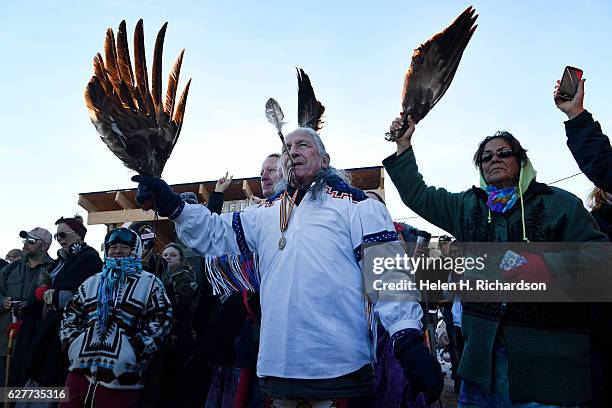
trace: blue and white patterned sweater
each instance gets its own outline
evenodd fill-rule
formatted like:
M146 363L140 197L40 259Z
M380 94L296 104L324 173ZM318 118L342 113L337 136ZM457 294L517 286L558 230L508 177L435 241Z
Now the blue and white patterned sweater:
M143 387L142 375L152 355L160 348L170 331L172 323L172 308L161 281L152 274L142 271L135 275L129 275L119 286L116 297L112 304L106 333L102 333L97 320L97 296L101 273L95 275L86 280L66 307L61 325L60 336L64 347L68 347L69 371L84 374L90 382L114 389L139 389Z

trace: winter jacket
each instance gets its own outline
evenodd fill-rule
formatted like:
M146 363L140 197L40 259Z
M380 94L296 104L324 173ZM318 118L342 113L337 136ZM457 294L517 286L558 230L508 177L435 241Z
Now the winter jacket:
M66 308L62 322L60 336L64 347L68 347L69 371L84 374L90 381L111 389L139 389L143 388L142 375L152 355L160 348L169 332L172 324L172 310L161 281L145 270L133 275L127 275L124 282L120 283L117 297L112 307L107 331L103 334L97 320L97 294L102 274L98 273L84 282Z
M83 242L72 245L68 252L62 249L58 251L58 257L49 270L52 278L50 287L54 290L52 306L46 306L40 301L34 302L25 310L23 323L15 347L15 363L12 367L11 381L14 386L23 386L28 379L32 379L42 386L62 386L65 382L67 371L67 362L61 352L61 345L59 337L60 324L64 307L85 280L99 272L102 268L102 262L97 251Z
M6 297L10 297L14 300L27 301L28 306L36 302L34 295L34 291L42 282L43 277L48 274L54 261L50 256L46 255L43 261L33 269L30 267L26 258L20 260L12 263L0 270L0 303L1 305ZM3 334L12 320L11 311L0 307L0 356L5 356L7 352L8 341L7 336Z
M172 306L174 321L172 329L172 334L178 338L176 346L185 349L189 349L193 346L192 329L192 320L196 305L194 301L197 294L197 286L194 274L188 265L181 265L174 272L168 271L164 281L164 285Z
M511 400L516 401L532 401L553 405L582 405L590 400L588 324L586 305L572 303L507 303L465 303L463 313L462 330L466 343L459 371L463 379L475 383L485 390L490 391L493 368L493 347L502 338L508 349ZM520 185L523 196L523 205L520 200L505 214L491 213L486 205L487 195L483 189L475 187L460 193L450 193L444 189L427 186L418 170L413 149L409 148L399 156L394 155L382 161L404 203L423 218L453 235L461 242L520 242L526 237L532 242L574 242L607 241L606 237L597 229L592 218L579 199L570 193L535 181L535 173L529 162L521 169Z
M571 152L583 173L598 187L607 192L612 192L612 149L609 138L602 131L600 124L594 120L591 114L585 110L579 115L572 119L565 122L566 133L567 137L567 144Z

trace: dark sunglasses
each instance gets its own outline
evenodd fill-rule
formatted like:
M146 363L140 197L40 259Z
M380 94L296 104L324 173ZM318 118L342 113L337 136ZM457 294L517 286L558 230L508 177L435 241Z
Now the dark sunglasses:
M75 232L59 232L55 234L54 237L57 240L62 239L66 239L68 234L75 234Z
M36 239L30 238L25 238L27 239L23 239L23 244L26 245L33 245L38 242L43 242L41 241Z
M505 149L494 153L492 152L487 152L482 154L480 161L480 164L489 162L493 159L496 154L498 158L503 159L516 155L512 149Z

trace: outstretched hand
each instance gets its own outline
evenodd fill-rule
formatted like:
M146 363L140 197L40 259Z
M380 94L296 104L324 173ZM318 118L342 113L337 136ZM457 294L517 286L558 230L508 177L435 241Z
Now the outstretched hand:
M231 183L233 179L233 175L228 177L228 172L226 172L226 175L220 178L217 182L214 191L222 193L228 188Z
M408 127L406 131L402 135L396 139L397 149L397 155L399 155L409 148L411 147L411 139L414 132L416 128L416 125L411 116L408 116ZM397 117L392 123L390 127L390 132L394 133L398 131L402 128L402 121L401 117Z
M132 181L138 182L138 190L136 196L136 200L143 210L155 209L161 215L172 219L178 216L182 210L184 206L179 194L175 193L165 181L159 178L155 177L140 175L136 175L131 178Z
M583 103L584 101L584 93L585 95L584 87L585 79L580 79L578 86L577 91L572 100L568 101L559 97L559 89L560 81L558 80L556 81L557 85L556 86L553 94L555 103L558 109L559 109L567 115L570 120L574 118L584 111Z

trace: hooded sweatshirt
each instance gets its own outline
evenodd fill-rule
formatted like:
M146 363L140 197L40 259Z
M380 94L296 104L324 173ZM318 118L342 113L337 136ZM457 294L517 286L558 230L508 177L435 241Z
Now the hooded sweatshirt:
M587 315L584 305L573 303L556 304L546 303L481 303L463 304L462 332L466 341L459 372L462 378L490 391L494 364L493 351L495 345L502 337L508 350L510 387L511 401L533 401L551 405L582 405L590 400L590 372ZM504 214L492 213L486 205L488 197L483 188L474 187L459 193L451 193L444 189L426 185L418 169L413 148L409 148L399 156L395 154L382 161L404 203L423 218L456 237L459 242L549 242L604 242L608 239L597 229L592 218L578 197L566 191L537 182L530 162L521 169L519 199L511 209ZM554 272L555 258L545 256L544 261Z

